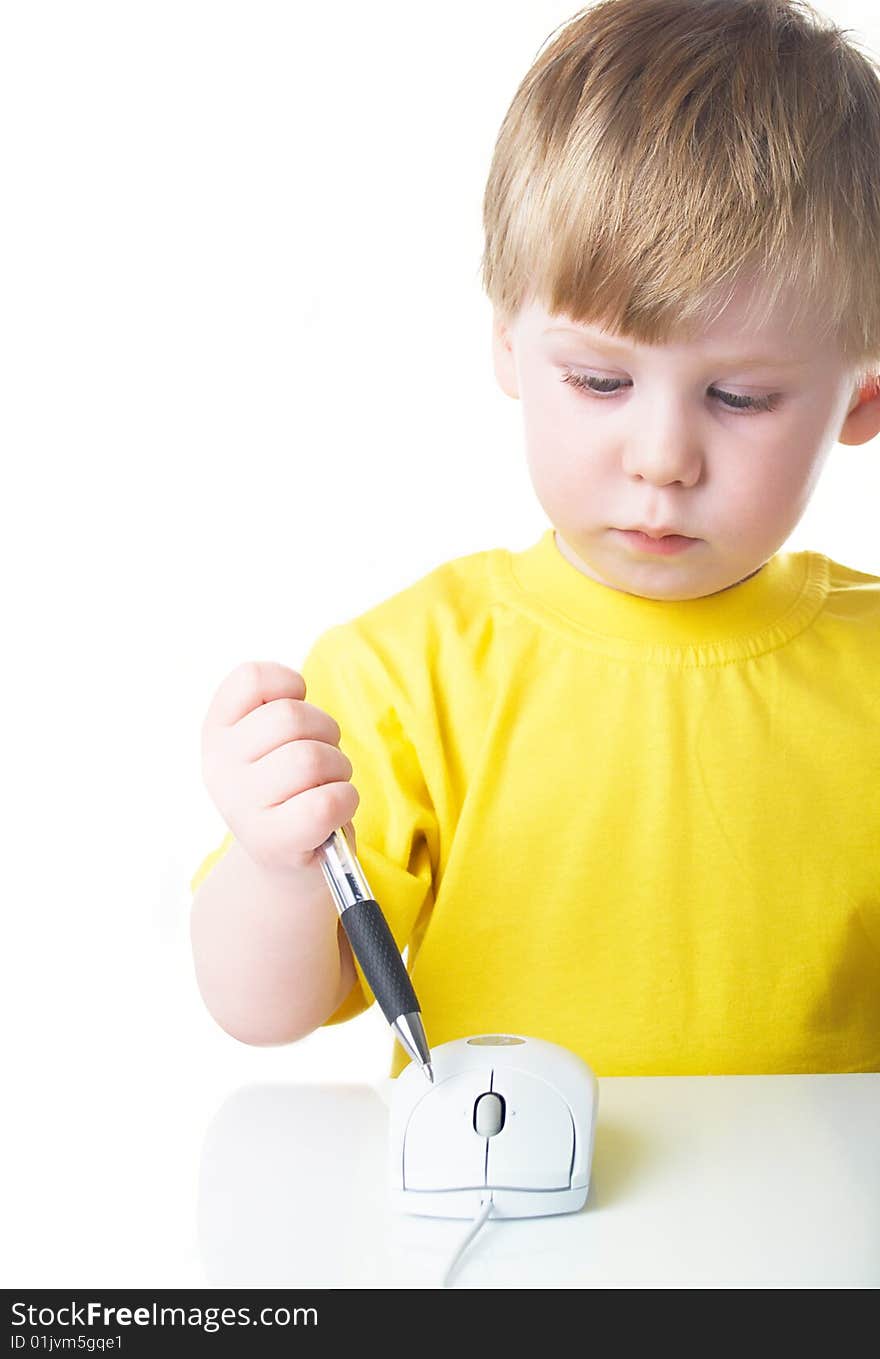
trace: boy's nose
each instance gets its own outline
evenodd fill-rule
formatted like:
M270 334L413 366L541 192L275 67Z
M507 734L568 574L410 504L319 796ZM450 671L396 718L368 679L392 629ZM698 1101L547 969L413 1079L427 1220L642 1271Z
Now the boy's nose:
M673 446L669 441L661 441L647 434L645 439L625 455L623 466L627 474L659 487L677 483L690 487L698 481L702 470L702 455L690 440Z

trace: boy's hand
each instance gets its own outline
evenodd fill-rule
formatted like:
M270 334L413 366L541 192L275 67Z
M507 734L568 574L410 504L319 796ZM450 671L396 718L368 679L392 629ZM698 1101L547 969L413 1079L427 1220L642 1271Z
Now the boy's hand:
M299 673L277 662L244 662L226 676L211 701L201 730L202 774L208 792L236 839L254 861L273 872L300 871L318 863L317 847L334 831L344 825L352 850L357 851L351 819L360 799L350 780L354 768L339 748L340 728L331 716L305 700L305 680Z

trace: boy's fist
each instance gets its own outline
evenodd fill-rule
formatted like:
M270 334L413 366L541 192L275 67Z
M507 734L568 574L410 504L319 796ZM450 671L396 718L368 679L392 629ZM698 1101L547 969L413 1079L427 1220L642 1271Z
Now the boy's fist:
M318 862L316 848L340 827L344 827L353 851L357 851L351 821L360 799L350 780L354 768L339 748L340 728L333 717L305 700L306 684L301 674L277 662L243 662L226 676L210 702L201 733L202 776L211 797L235 838L255 862L272 871L302 870Z

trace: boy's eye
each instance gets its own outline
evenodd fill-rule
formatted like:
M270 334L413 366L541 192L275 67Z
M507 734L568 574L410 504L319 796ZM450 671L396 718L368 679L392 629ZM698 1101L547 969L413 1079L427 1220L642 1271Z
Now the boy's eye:
M779 403L780 394L772 394L762 397L748 397L725 392L720 389L710 387L708 391L720 400L725 407L749 412L765 412L774 410ZM607 396L612 396L622 387L629 385L618 379L600 378L566 370L561 380L575 387L599 396L603 393Z

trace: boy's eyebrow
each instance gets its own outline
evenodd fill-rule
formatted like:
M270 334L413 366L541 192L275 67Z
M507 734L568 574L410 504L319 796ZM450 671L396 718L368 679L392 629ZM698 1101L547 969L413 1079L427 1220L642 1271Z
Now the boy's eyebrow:
M773 356L757 357L734 356L713 358L713 363L740 368L778 367L803 367L810 363L810 359L786 359ZM604 348L625 353L629 352L628 347L611 339L595 337L573 327L551 327L543 330L542 335L555 334L568 334L574 336L586 344L600 348Z

